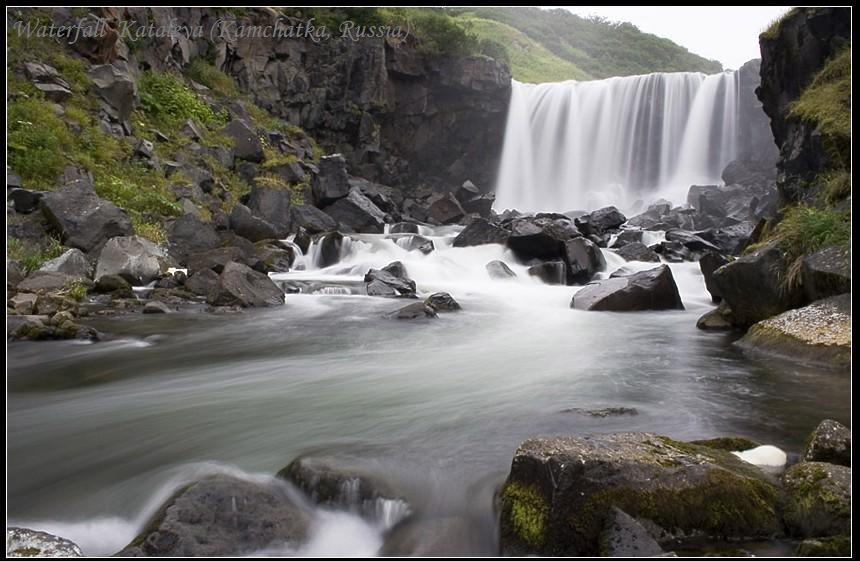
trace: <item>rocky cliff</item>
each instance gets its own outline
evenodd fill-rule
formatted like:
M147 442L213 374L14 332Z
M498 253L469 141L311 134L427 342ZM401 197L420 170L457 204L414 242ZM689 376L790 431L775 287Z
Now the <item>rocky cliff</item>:
M778 185L785 201L803 200L814 191L809 184L824 170L835 165L834 159L844 159L846 147L850 150L850 138L846 146L844 139L836 138L818 120L801 118L794 109L797 102L829 61L850 45L851 15L849 8L795 8L760 36L762 57L760 73L761 81L757 94L770 121L775 143L780 149ZM832 108L823 108L830 113L836 113ZM847 71L850 77L850 62Z

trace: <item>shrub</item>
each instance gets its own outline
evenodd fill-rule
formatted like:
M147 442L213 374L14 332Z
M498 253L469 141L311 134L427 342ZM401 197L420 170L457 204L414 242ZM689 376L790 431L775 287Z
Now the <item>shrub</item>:
M186 68L186 74L193 80L207 87L214 93L223 97L235 97L239 94L238 89L232 77L221 71L201 58L197 58Z
M150 71L143 74L140 83L140 99L144 110L165 125L172 128L190 119L204 125L223 124L227 117L223 114L217 114L193 92L177 77L171 74Z
M21 176L26 184L32 182L42 188L52 186L68 161L67 154L74 148L76 140L64 123L56 114L51 103L39 98L20 98L7 103L7 146L8 162L12 169Z

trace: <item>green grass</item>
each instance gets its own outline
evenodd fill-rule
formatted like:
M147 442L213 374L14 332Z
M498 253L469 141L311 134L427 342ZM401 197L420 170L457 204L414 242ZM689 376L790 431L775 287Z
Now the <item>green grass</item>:
M780 247L785 253L786 261L789 265L785 277L785 288L799 284L802 261L805 256L827 247L836 246L850 249L851 229L850 217L847 212L830 209L820 209L801 204L783 208L781 218L771 234L770 239L778 242Z
M238 87L232 77L219 70L201 58L195 58L188 66L185 70L185 74L193 80L207 87L215 94L224 97L232 98L236 97L239 93Z
M796 9L790 9L778 18L774 19L760 35L760 38L769 40L773 40L777 38L779 34L780 27L782 23L796 12Z
M44 244L38 245L31 244L16 238L7 237L6 253L8 258L19 263L26 275L39 268L45 263L50 260L58 257L64 253L68 248L64 247L59 240L53 237L48 237Z
M570 61L562 59L520 31L506 24L492 20L465 14L456 19L467 25L469 30L481 40L496 40L505 53L504 58L508 63L514 79L523 82L537 83L550 81L579 80L589 80L591 76Z
M72 281L67 283L64 289L64 293L70 298L77 301L82 301L86 298L88 291L87 285L79 281Z
M140 81L140 99L143 110L161 124L163 128L174 131L186 121L190 119L205 127L225 124L227 119L226 114L214 112L200 97L184 84L178 76L168 73L149 71L143 74Z
M33 97L16 99L7 103L7 148L8 162L12 169L21 176L25 184L29 187L44 189L54 184L57 177L68 162L66 155L75 148L77 140L65 124L56 114L52 105L44 99Z

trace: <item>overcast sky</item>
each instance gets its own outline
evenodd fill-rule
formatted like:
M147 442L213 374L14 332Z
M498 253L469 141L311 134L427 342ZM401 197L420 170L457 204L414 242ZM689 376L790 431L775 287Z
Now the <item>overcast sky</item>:
M720 61L726 69L736 69L748 60L759 57L758 35L774 20L787 11L791 7L686 7L666 6L660 7L579 6L565 8L577 14L585 16L595 14L613 21L628 21L643 31L667 38L695 53L706 58Z

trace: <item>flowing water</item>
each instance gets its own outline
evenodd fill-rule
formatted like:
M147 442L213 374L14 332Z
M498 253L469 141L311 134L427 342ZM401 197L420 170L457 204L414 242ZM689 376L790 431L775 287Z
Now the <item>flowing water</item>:
M711 306L696 263L671 264L687 310L628 314L570 310L569 304L576 287L547 286L531 278L503 246L450 247L456 227L426 231L438 248L429 255L407 251L385 235L355 235L341 263L320 271L309 254L302 270L275 276L312 289L316 294L288 294L283 307L226 315L194 313L102 319L95 326L116 336L101 343L48 342L10 344L8 360L8 522L54 532L78 542L88 554L111 554L130 541L154 510L178 484L214 470L267 478L303 452L340 456L366 465L407 490L410 505L426 517L455 517L464 526L458 545L464 553L496 554L492 493L505 476L516 446L527 436L632 430L652 431L684 439L738 434L797 453L807 435L824 416L847 422L851 402L844 375L746 355L731 344L732 336L697 331L695 320ZM402 260L422 295L448 290L464 308L428 321L397 321L382 316L409 302L351 294L368 268ZM370 522L346 512L318 511L316 533L300 554L376 554L385 530L398 518L395 511ZM519 276L511 281L490 281L483 264L503 258ZM598 418L568 410L631 406L639 415ZM607 250L608 274L623 261Z
M719 183L722 169L737 156L738 136L738 84L736 71L711 75L696 73L659 73L584 82L573 81L537 84L513 83L495 205L498 210L513 208L522 211L565 211L577 209L591 210L614 203L624 210L635 211L645 201L663 197L677 203L683 202L690 185Z

